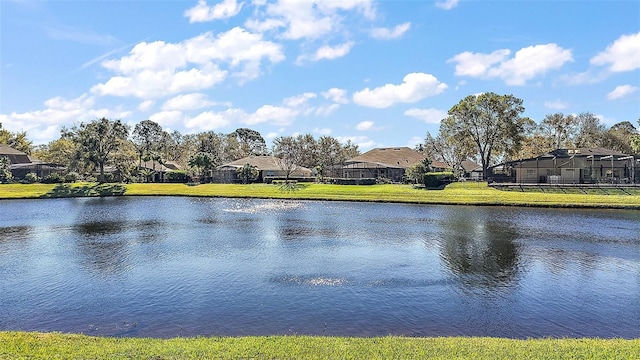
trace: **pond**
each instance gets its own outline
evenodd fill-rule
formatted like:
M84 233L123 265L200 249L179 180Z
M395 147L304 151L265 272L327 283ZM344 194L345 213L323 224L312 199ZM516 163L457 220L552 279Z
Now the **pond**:
M163 197L118 197L35 200L0 200L0 330L81 332L88 335L145 337L270 335L281 334L348 336L493 336L515 338L542 337L640 337L640 215L639 211L407 205L399 204Z

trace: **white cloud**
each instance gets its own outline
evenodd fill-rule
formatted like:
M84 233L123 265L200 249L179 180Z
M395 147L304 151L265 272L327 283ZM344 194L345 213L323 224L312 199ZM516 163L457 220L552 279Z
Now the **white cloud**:
M447 117L448 113L445 111L433 108L427 109L412 108L405 111L404 114L405 116L409 116L423 121L429 124L440 124L441 120Z
M549 109L558 110L562 110L568 108L568 104L559 100L555 100L557 101L548 101L544 102L544 107Z
M216 65L211 64L200 69L194 68L186 70L175 72L166 71L156 72L146 70L132 75L128 77L116 76L111 78L105 83L97 84L91 88L91 93L103 96L108 95L125 97L126 96L133 96L145 99L154 98L186 91L197 91L209 88L225 79L227 72L219 69Z
M630 85L620 85L622 86L618 86L612 91L607 94L607 99L611 100L621 98L634 93L638 91L639 89L638 87Z
M137 109L140 111L149 111L155 105L155 101L151 100L145 100L138 105Z
M410 29L411 24L410 22L406 22L396 26L391 30L387 28L375 28L370 31L370 36L375 39L385 40L397 38L401 36Z
M184 16L189 18L190 23L213 21L213 20L229 18L237 15L240 11L243 5L235 0L224 0L213 6L208 6L206 0L199 0L197 5L185 11Z
M162 111L154 114L149 117L149 120L153 121L164 127L165 127L181 123L185 119L181 111L173 110L165 110L167 111Z
M297 110L285 107L269 105L264 105L258 109L243 122L249 125L253 125L263 123L268 123L279 126L285 126L291 124L299 113Z
M315 115L318 116L328 116L330 115L337 110L340 106L340 104L336 103L335 103L328 105L320 106L315 109Z
M283 104L288 107L301 107L306 106L309 100L317 97L316 93L308 92L300 95L287 98L283 100Z
M459 0L439 0L441 1L437 1L435 5L437 7L445 10L449 10L455 8L458 4Z
M340 29L346 12L355 12L363 14L366 19L375 19L375 9L371 0L352 0L330 1L300 0L279 0L267 5L265 9L258 14L258 18L250 19L244 25L251 30L262 32L283 29L280 34L283 38L291 40L308 39L316 39Z
M322 135L330 135L332 132L332 130L328 128L315 128L314 127L313 132Z
M209 111L203 112L196 116L188 119L185 122L185 126L190 129L207 130L212 130L227 127L232 123L234 119L245 117L243 110L233 109L228 109L222 112L215 112Z
M591 65L603 66L608 65L608 70L612 72L620 72L631 71L640 68L640 32L634 34L624 35L616 40L603 51L599 53L590 60Z
M507 49L501 49L488 54L465 52L456 55L446 62L456 62L456 75L490 79L499 78L509 85L524 85L526 81L543 74L550 70L560 68L567 62L573 61L571 50L564 49L555 44L551 43L526 47L517 51L512 58L507 59L511 52Z
M318 49L312 59L315 61L326 59L330 59L329 60L337 58L342 57L349 53L355 42L350 41L333 47L327 45L322 47Z
M374 126L374 122L372 121L362 121L355 126L356 130L363 131L372 130Z
M201 93L191 93L177 96L170 99L165 102L162 107L162 110L178 110L185 111L198 109L210 106L215 105L215 103L206 99L206 95Z
M0 122L8 131L27 131L30 139L36 144L46 143L58 137L61 126L69 126L74 123L91 121L93 119L105 117L113 119L124 119L131 115L131 111L124 110L118 107L110 109L104 108L94 108L95 104L95 97L84 94L74 99L68 100L61 97L51 98L44 102L44 109L21 113L0 114Z
M414 103L428 97L442 93L448 86L444 83L440 82L437 78L430 74L420 73L409 73L403 79L403 83L398 85L389 84L373 89L366 88L353 94L353 101L360 105L377 108L386 108L398 103Z
M358 146L361 151L365 151L375 147L376 143L375 141L366 136L337 136L336 138L340 143L345 144L349 141Z
M105 82L94 86L91 90L95 95L134 96L145 99L154 98L186 91L197 91L209 88L221 82L230 74L245 81L259 76L261 63L265 61L276 63L285 60L281 45L263 39L261 34L252 34L241 28L236 27L215 36L210 31L179 43L167 43L160 41L149 43L143 42L137 45L125 56L119 59L103 61L102 66L118 74Z
M321 93L324 98L329 99L336 103L345 104L347 104L349 101L346 95L347 91L343 89L337 88L333 88Z

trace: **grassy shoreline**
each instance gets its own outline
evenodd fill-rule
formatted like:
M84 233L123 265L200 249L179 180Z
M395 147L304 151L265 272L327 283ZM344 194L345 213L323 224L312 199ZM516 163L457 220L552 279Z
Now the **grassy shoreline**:
M525 340L473 337L412 338L395 336L371 338L291 336L227 337L205 337L164 339L142 338L117 338L95 337L73 334L26 332L0 332L0 358L23 359L192 359L212 358L221 359L423 359L627 359L640 359L640 339L631 340L613 339L529 339Z
M179 184L158 183L154 184L111 184L76 183L72 184L18 184L0 185L0 199L58 198L63 197L108 196L182 196L279 199L357 201L452 205L518 206L535 207L640 209L640 190L631 190L631 195L613 190L609 194L583 193L577 191L573 193L503 191L488 187L486 183L454 183L441 190L431 190L417 189L410 185L374 185L366 186L352 185L300 184L298 189L293 191L283 191L278 185L256 184L243 185L235 184L205 184L194 186Z

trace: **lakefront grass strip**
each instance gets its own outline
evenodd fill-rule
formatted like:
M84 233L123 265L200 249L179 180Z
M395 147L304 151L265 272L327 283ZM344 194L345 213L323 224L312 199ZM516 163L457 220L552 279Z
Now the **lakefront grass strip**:
M471 183L454 183L441 190L427 190L415 188L411 185L386 184L382 185L338 185L307 183L300 184L296 190L284 190L277 185L261 184L242 185L238 184L209 184L193 185L160 183L108 184L81 183L52 185L40 184L18 184L0 185L0 199L68 197L79 196L104 196L115 195L148 196L190 196L314 200L331 200L437 204L471 205L524 206L559 207L618 208L640 209L640 191L630 189L630 195L621 190L611 189L607 190L608 194L602 193L583 193L578 191L569 193L556 192L510 191L502 191L488 187L486 183Z
M24 332L0 332L0 358L15 359L198 359L206 358L225 359L415 359L620 359L640 359L640 339L629 340L615 339L531 339L523 340L479 337L415 338L389 336L376 338L285 336L239 337L204 337L163 339L141 338L117 338L95 337L73 334Z

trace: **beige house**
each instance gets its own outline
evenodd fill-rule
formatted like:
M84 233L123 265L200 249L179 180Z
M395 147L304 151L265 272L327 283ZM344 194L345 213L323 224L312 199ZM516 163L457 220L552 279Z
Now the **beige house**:
M248 164L252 165L257 169L259 174L256 182L269 182L278 179L286 179L286 173L279 164L278 158L271 156L249 156L217 167L213 174L213 181L220 183L228 183L241 182L237 175L237 170ZM313 179L313 175L310 169L300 166L295 166L289 178L295 180L309 180Z
M388 179L394 182L403 182L406 169L424 160L424 155L408 147L392 147L388 148L376 148L354 158L347 160L342 168L343 178L379 178Z
M634 156L603 148L578 148L574 149L558 149L534 158L520 159L499 164L490 168L491 180L498 182L531 183L569 184L608 183L634 183L640 181L640 162Z

